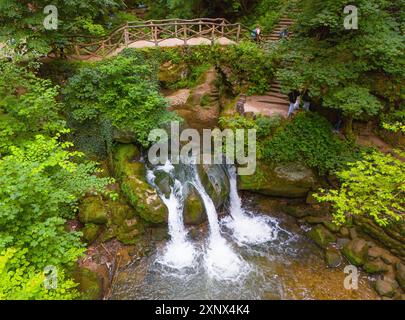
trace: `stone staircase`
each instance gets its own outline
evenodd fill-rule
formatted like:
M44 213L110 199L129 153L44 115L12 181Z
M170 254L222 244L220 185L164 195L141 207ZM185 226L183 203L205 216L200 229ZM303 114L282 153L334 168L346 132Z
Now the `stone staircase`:
M267 39L271 41L278 41L279 39L279 33L285 29L288 29L289 31L289 36L292 36L291 27L294 21L292 19L288 18L281 18L276 26L273 30L271 34L269 35Z
M254 96L248 97L245 106L245 113L261 114L267 116L274 116L276 113L283 117L287 117L289 105L289 97L281 92L281 87L280 83L275 80L272 83L269 90L265 95L259 96ZM275 41L279 41L279 32L287 28L289 31L289 38L292 34L291 27L294 21L292 19L285 17L280 20L271 34L266 40Z

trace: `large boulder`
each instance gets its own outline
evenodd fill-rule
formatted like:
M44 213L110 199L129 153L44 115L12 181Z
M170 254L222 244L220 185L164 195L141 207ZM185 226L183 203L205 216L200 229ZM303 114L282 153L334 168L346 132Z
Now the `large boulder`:
M172 86L183 79L187 78L188 72L188 68L186 64L182 63L176 64L171 61L168 61L161 65L158 72L158 79L163 86L167 88L171 87Z
M185 224L190 225L199 225L207 220L207 216L205 213L205 208L202 200L196 189L191 185L189 184L187 194L184 205L184 220Z
M367 262L368 252L368 245L366 241L362 239L358 238L353 240L349 242L343 247L342 251L343 255L347 258L349 262L356 266L362 266Z
M268 165L258 161L255 174L252 175L240 176L240 180L239 189L242 190L252 191L266 195L291 198L303 198L307 196L308 192L316 186L317 182L317 177L313 170L300 163L289 163Z
M228 177L224 166L212 164L210 165L202 164L197 166L197 170L202 184L206 191L213 201L217 210L220 210L227 202L229 198L230 190L229 178Z
M318 225L313 228L307 233L308 237L312 239L317 245L323 248L327 247L332 243L336 241L336 237L328 230L323 226L322 225Z
M128 199L130 203L137 213L146 221L155 224L160 224L167 221L168 213L167 207L164 205L157 192L146 180L146 169L144 163L140 162L140 152L135 146L131 144L119 145L114 149L114 170L121 183L121 190Z
M92 196L84 199L79 207L79 218L80 222L87 224L87 223L96 224L103 224L107 223L108 219L108 212L102 199L100 196Z
M398 283L394 280L390 278L385 277L382 279L378 279L375 283L375 288L379 295L390 298L394 296L396 291L398 287Z
M396 275L396 279L403 290L405 290L405 265L401 263L397 263L396 266L396 271L397 271Z
M325 254L325 258L326 262L329 267L334 268L338 267L342 262L342 258L339 250L331 246L330 246L326 249Z
M103 279L95 272L89 269L82 267L77 267L73 274L73 277L78 284L78 289L81 293L81 299L86 300L100 300L103 295Z

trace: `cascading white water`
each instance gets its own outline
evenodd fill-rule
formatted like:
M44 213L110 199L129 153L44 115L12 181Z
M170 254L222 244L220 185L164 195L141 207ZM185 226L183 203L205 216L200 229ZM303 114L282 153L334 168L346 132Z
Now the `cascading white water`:
M250 265L234 252L225 239L221 236L217 213L216 210L215 205L203 186L199 177L197 170L194 167L194 185L202 199L207 213L210 230L207 249L204 257L206 270L210 276L218 280L238 281L242 277L249 273L251 269Z
M160 193L159 194L162 200L168 208L168 223L170 239L169 243L166 245L164 254L159 257L157 261L161 264L174 269L183 269L188 267L192 267L196 260L196 251L194 245L187 240L187 231L184 226L183 215L183 190L181 182L174 178L174 185L171 189L170 197L168 198L164 195ZM155 171L163 171L169 174L175 169L169 161L163 166L157 167ZM148 180L154 185L155 176L153 171L148 171Z
M235 167L229 167L228 172L229 172L230 190L230 216L228 216L221 221L228 229L232 231L232 235L239 245L246 244L259 244L274 240L277 238L278 228L273 228L271 225L271 218L264 216L254 216L248 213L243 209L240 197L239 198L237 187L237 173Z

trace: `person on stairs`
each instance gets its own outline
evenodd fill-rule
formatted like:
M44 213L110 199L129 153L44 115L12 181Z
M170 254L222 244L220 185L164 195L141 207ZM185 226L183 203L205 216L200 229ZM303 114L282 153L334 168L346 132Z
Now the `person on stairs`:
M255 42L260 42L261 36L261 28L258 24L255 29L252 32L252 37Z
M288 28L287 28L283 29L283 30L279 32L279 38L280 40L284 38L287 38L289 33Z
M289 103L289 108L287 116L289 118L295 110L296 108L297 110L297 103L299 106L299 102L298 98L300 94L298 90L293 90L288 94L290 105Z

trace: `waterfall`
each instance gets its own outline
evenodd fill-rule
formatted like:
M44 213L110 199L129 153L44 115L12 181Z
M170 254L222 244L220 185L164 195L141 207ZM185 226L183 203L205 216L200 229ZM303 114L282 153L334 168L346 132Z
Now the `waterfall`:
M221 221L232 233L233 238L241 245L246 244L260 244L277 239L278 228L273 228L271 225L271 218L264 216L254 216L250 213L245 211L242 207L241 199L238 194L237 185L237 175L236 168L232 166L228 169L230 184L230 216L228 216Z
M206 270L210 276L218 280L222 280L237 281L251 271L250 265L243 260L240 256L235 253L225 239L221 235L217 212L214 203L206 191L202 184L196 168L194 168L194 186L202 198L206 211L208 219L210 230L207 246L204 258Z
M194 245L187 239L188 234L184 226L183 217L183 190L182 183L173 177L173 172L174 168L169 161L163 166L159 166L154 171L163 171L171 175L174 180L174 184L171 188L170 198L168 198L160 192L159 195L168 209L168 224L170 239L169 243L166 245L164 253L158 259L159 263L174 269L183 269L188 267L192 267L196 260L196 253ZM158 191L158 187L154 184L155 176L152 170L148 170L148 180Z

